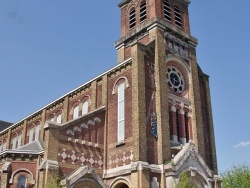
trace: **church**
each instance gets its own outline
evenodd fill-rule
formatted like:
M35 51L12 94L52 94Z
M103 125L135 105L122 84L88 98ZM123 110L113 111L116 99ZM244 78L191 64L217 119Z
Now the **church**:
M114 67L77 88L73 90L16 123L9 125L0 132L0 182L1 188L43 188L48 187L79 188L175 188L182 174L188 177L190 187L195 186L199 188L220 188L220 179L218 175L214 132L208 74L203 73L197 62L196 53L197 39L191 35L188 8L190 0L122 0L118 6L121 11L121 37L114 43L117 51L117 62Z

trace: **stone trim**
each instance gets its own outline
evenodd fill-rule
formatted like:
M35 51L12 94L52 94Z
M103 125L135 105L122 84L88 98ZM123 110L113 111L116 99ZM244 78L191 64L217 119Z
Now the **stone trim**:
M39 170L47 170L45 169L58 170L59 169L59 165L57 161L49 160L43 160L40 165L39 168Z
M154 173L163 173L164 171L164 165L148 164L147 162L141 161L136 161L138 162L134 162L129 165L127 165L111 169L104 171L104 173L103 178L107 178L118 177L124 175L129 174L135 171L141 171L145 169L149 170Z
M32 172L29 170L25 168L21 168L17 170L12 173L9 183L12 184L14 179L15 174L19 172L20 171L24 171L28 172L31 176L31 178L32 182L31 182L33 186L35 184L35 180Z

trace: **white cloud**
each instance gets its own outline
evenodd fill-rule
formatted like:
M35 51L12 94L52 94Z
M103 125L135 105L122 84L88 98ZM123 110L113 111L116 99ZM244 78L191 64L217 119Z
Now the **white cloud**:
M245 147L250 146L250 141L246 142L243 141L238 144L234 145L234 148Z

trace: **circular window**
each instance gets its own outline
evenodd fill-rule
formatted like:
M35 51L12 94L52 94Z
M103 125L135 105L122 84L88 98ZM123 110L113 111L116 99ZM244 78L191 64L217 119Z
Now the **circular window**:
M181 73L177 68L173 67L168 67L167 70L167 79L169 87L173 89L173 91L177 93L181 93L184 89L185 87L184 83L184 79Z

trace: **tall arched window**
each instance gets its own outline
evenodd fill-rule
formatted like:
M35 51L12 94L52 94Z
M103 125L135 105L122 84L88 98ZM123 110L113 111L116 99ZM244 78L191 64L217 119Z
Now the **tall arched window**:
M12 141L12 149L16 149L20 147L21 147L22 134L20 131L19 134L16 134Z
M55 121L54 116L54 114L52 114L51 116L50 114L49 121L54 122Z
M133 8L130 10L129 17L129 27L130 29L134 27L135 27L136 23L136 19L135 8Z
M29 143L33 141L34 132L34 128L31 128L29 132Z
M117 136L117 141L119 142L123 142L125 138L125 122L124 124L125 116L125 100L124 93L125 85L126 84L122 83L118 86L118 119Z
M164 0L163 4L164 10L164 18L169 21L171 21L171 12L170 5L168 1L169 0Z
M175 23L178 27L182 27L182 16L180 11L178 7L176 6L174 7L175 19Z
M82 109L82 115L89 113L88 112L88 101L84 101L86 102L83 102Z
M26 188L27 184L27 178L24 176L22 175L18 177L17 188Z
M40 125L36 126L35 131L35 140L39 140L39 138L40 126L38 126Z
M17 148L21 147L22 142L21 144L22 138L22 134L19 134L18 137L17 141L18 139L17 144Z
M140 7L140 22L144 21L145 19L146 21L147 16L147 12L146 1L142 1Z
M12 149L16 149L17 140L17 136L16 135L13 139L12 144Z
M78 118L79 114L79 106L78 105L74 107L73 112L73 119L74 119Z
M3 144L3 149L1 150L5 151L7 147L7 140L5 140Z
M57 117L56 122L59 124L63 123L62 122L62 114L58 114Z

